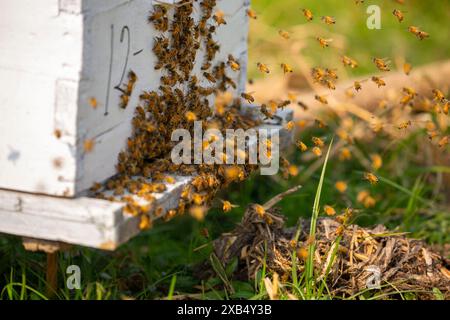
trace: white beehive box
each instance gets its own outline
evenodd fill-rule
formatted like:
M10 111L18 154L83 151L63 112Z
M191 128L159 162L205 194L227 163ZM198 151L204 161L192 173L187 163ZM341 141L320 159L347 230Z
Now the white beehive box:
M146 20L156 2L151 0L0 0L0 188L56 196L73 197L90 187L95 182L101 182L115 174L115 167L118 153L125 148L126 142L131 133L131 120L138 102L138 97L143 90L157 90L162 73L153 69L156 59L152 51L154 37L160 34ZM242 91L245 85L248 23L246 12L250 0L218 0L217 10L224 11L227 24L218 29L215 38L222 46L215 61L226 61L229 53L241 61L242 68L240 73L231 73ZM132 69L139 78L126 110L119 108L121 92L114 88L127 81L126 74ZM95 144L93 152L85 154L83 146L85 140L93 140ZM99 104L94 110L89 102L94 97ZM204 58L200 52L197 57L199 66ZM196 14L200 15L199 3L195 2ZM54 132L61 132L61 137L57 137Z

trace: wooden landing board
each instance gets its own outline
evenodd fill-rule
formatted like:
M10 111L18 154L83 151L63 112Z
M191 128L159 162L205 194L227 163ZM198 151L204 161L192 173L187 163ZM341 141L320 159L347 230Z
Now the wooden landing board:
M0 232L8 234L46 240L55 241L95 248L106 250L114 250L120 245L126 242L140 232L139 227L140 219L123 213L125 203L108 201L85 197L69 199L10 191L0 189ZM174 184L167 184L167 190L163 193L155 195L155 207L161 207L165 211L176 208L179 202L182 190L191 182L194 176L176 176ZM263 124L262 126L279 132L280 140L280 148L283 148L291 143L291 133L284 128L285 123L292 118L292 113L284 112L282 124Z

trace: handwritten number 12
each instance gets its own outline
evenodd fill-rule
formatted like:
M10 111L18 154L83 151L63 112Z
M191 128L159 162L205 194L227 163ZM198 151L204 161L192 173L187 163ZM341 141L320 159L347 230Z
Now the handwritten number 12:
M119 83L113 88L123 93L125 92L121 87L126 74L126 72L128 65L129 57L131 46L131 38L130 31L128 26L124 26L121 31L120 40L121 45L125 40L125 35L127 38L127 51L126 58L124 64L123 69ZM109 69L108 78L108 82L106 96L105 110L104 114L106 117L109 113L109 108L110 92L112 80L112 73L114 57L114 25L111 25L111 31L110 54Z

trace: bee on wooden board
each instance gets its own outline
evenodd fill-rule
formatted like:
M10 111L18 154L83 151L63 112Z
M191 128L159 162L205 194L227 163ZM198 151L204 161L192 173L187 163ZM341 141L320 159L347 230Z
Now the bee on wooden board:
M240 69L240 65L236 59L230 54L228 57L228 61L227 63L233 71L239 71Z

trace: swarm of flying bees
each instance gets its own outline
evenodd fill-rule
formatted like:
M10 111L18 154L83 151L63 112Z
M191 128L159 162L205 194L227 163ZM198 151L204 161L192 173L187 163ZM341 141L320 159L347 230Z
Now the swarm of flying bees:
M132 120L133 130L132 136L128 138L127 148L118 155L117 175L103 184L95 183L91 190L96 197L114 201L126 201L125 213L141 217L140 229L149 229L152 225L152 216L168 220L187 211L195 218L201 220L205 215L209 202L221 187L235 181L241 181L257 168L251 165L229 166L207 165L174 165L170 159L170 152L173 146L171 136L173 129L182 128L192 131L194 121L201 120L206 128L217 128L224 131L230 128L241 128L246 129L258 125L260 121L244 117L240 111L240 98L227 101L217 98L215 108L217 113L213 114L208 97L212 95L218 96L228 89L238 87L226 72L227 65L234 72L241 70L239 61L230 54L227 62L213 63L220 46L214 39L217 28L227 24L223 11L215 11L216 0L204 0L199 4L202 11L200 19L197 24L192 16L194 11L194 0L185 0L175 5L155 5L148 19L154 29L162 33L154 39L153 51L157 59L154 69L162 71L159 90L142 92ZM167 188L167 184L174 183L172 174L181 175L198 175L191 184L183 190L178 208L166 211L159 207L154 207L154 194L164 192ZM130 70L127 84L122 88L121 107L126 109L138 76ZM207 80L208 86L202 86L199 78L193 71L197 54L203 44L205 53L200 75ZM85 152L91 152L94 145L88 139L85 143ZM249 102L254 99L249 94L244 96ZM173 9L173 18L169 19L169 13ZM252 18L254 13L249 11L248 15ZM204 143L204 148L208 147L208 143Z

